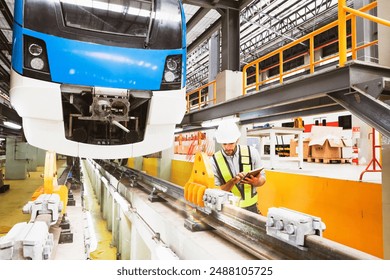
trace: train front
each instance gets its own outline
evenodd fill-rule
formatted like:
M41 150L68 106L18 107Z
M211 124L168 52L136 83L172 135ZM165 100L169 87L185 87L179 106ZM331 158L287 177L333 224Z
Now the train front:
M180 1L171 0L127 1L89 0L82 1L68 0L24 0L15 0L14 30L10 96L12 105L23 119L23 128L27 141L34 146L66 155L100 159L126 158L149 154L168 148L172 145L175 125L181 122L185 112L185 67L186 63L185 20L183 11Z

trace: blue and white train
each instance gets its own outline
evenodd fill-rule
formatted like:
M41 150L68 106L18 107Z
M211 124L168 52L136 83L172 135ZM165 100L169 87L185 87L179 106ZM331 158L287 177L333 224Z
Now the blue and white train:
M140 156L160 151L173 145L174 126L182 121L186 107L185 95L186 69L186 40L185 17L181 1L175 0L15 0L10 100L13 106L22 118L25 137L31 145L65 155L101 159L113 159Z

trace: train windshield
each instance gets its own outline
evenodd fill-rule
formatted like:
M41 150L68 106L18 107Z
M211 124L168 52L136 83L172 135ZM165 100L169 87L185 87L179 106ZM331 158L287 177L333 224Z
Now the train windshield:
M73 40L130 48L167 49L178 49L183 47L183 27L182 8L179 1L175 0L24 0L24 20L23 24L25 28L39 32Z
M81 1L73 0L60 0L61 4L65 25L69 27L77 28L94 31L134 36L147 37L150 29L153 10L153 0L132 1L116 0L85 0Z

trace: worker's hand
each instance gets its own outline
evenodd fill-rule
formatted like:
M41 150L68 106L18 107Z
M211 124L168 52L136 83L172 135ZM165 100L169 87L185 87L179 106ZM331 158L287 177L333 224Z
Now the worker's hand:
M249 175L249 176L245 178L245 177L247 173L246 172L243 172L239 173L225 184L219 187L223 190L226 191L231 191L235 184L241 183L244 184L250 184L255 187L257 187L262 186L265 182L265 177L261 176L261 173L257 176Z
M260 174L256 176L250 175L246 176L240 183L247 184L249 184L255 187L262 186L265 182L265 178L260 175L262 174Z
M245 177L247 173L245 172L240 172L242 173L238 173L232 180L234 181L234 184L241 183L242 183L245 178Z
M245 177L246 173L239 173L231 179L225 184L220 186L221 189L225 191L231 191L235 184L239 183L242 179L243 178Z

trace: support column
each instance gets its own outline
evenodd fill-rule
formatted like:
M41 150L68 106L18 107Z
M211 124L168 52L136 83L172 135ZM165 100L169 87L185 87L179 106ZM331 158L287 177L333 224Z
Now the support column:
M6 143L6 152L5 175L5 179L12 180L22 180L26 179L27 175L27 159L28 161L27 154L27 143L19 141L14 138L7 138Z
M207 80L211 81L215 80L219 71L220 60L220 41L219 32L215 32L211 37L209 41L209 79ZM208 100L212 100L214 99L213 92L214 94L213 86L209 86L208 91Z
M390 139L383 137L382 146L382 208L383 230L383 237L384 259L390 260L390 178L389 174L390 170ZM390 52L388 51L388 47L390 43L390 28L386 26L378 24L378 38L379 42L378 46L379 64L386 66L390 66ZM378 17L383 19L390 20L390 1L386 0L378 0Z
M45 162L46 152L46 150L41 149L37 148L37 165L40 166L44 166Z
M160 160L159 167L159 172L158 177L165 180L170 180L171 176L171 170L172 162L174 155L174 148L173 146L170 148L162 151L162 156Z
M227 70L240 71L240 43L239 14L238 10L225 9L221 17L222 21L222 67L221 71Z
M37 163L38 152L38 148L28 145L27 148L27 153L26 157L28 158L27 163L27 170L28 172L32 172L37 171L38 161Z

